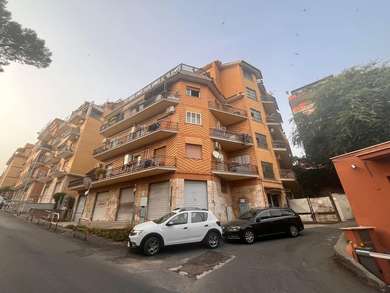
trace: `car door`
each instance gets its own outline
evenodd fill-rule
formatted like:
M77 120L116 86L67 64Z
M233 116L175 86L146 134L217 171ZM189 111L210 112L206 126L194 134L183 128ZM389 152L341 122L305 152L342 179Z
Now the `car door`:
M281 233L285 232L285 228L284 226L286 225L285 220L286 220L285 217L284 218L280 209L271 209L270 211L272 219L272 223L270 228L270 232L274 234Z
M191 242L191 237L189 231L188 212L182 212L169 219L166 223L162 224L162 228L161 228L165 244L168 245L186 243Z
M193 242L199 242L203 240L209 229L208 217L208 213L207 212L197 211L193 211L195 212L190 212L190 223L189 227L190 241Z
M255 221L254 225L256 234L260 236L270 234L272 233L272 219L271 215L270 210L263 210L258 213L255 219Z

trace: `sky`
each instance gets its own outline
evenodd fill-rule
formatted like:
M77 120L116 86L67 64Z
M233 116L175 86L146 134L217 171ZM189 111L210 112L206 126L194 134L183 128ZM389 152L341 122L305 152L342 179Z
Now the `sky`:
M292 116L287 97L287 92L331 74L336 74L349 67L377 60L382 61L390 59L390 1L338 1L331 0L307 1L239 1L227 0L223 1L143 0L138 1L60 0L10 0L7 7L12 12L13 18L24 26L34 29L53 53L53 63L45 70L26 65L13 64L4 68L6 72L0 73L0 130L3 135L0 141L0 171L17 147L29 142L35 143L38 131L55 117L64 118L86 100L101 103L127 97L179 63L184 63L200 67L214 60L228 62L242 59L262 70L266 89L276 96L283 119L286 133L290 139L293 125L289 122ZM294 146L294 154L302 154L302 150Z

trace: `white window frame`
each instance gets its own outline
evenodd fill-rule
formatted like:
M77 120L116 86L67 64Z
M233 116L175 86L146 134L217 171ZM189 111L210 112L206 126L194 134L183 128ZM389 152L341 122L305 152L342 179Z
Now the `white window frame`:
M200 89L195 88L193 87L187 86L186 89L186 95L189 96L197 98L200 98ZM193 92L191 91L196 91L198 92L198 96L195 96L191 94Z
M202 125L202 117L201 113L196 112L186 111L186 115L185 119L186 123L191 124L198 125Z

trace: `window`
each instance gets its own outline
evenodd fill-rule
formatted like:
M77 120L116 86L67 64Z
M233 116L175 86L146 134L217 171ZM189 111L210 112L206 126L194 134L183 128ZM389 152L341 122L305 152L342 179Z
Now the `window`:
M188 213L186 212L187 213L182 213L176 216L169 221L170 224L173 225L187 224L188 220Z
M208 215L208 213L204 212L191 212L191 223L194 223L203 222L207 221Z
M282 215L285 216L295 216L294 212L289 210L282 210Z
M253 79L253 77L251 72L245 69L243 69L243 74L245 79L252 81Z
M263 171L263 174L264 178L271 179L275 179L274 170L273 172L273 167L272 163L262 161L261 163Z
M259 148L268 149L268 145L267 143L266 136L262 134L256 133L256 137L257 145Z
M250 111L252 119L253 120L257 122L261 122L262 121L261 114L260 112L254 109L250 109Z
M236 156L231 159L231 162L239 164L244 165L250 164L250 156L245 154L245 155Z
M280 210L274 209L275 210L271 210L271 216L274 217L280 217L282 216L282 212Z
M271 216L271 214L269 210L264 210L266 211L262 211L259 213L257 218L264 219L270 218Z
M252 89L247 87L246 89L246 93L247 97L253 100L257 100L257 96L256 91Z
M186 156L187 158L194 159L201 159L202 157L202 146L200 145L190 144L186 144L185 146Z
M200 97L200 89L196 88L188 87L186 89L186 95L189 96L196 97Z
M126 154L124 157L124 163L122 164L127 165L130 161L131 155L130 154Z
M113 167L112 163L111 163L107 165L106 166L106 177L109 177L111 175Z
M194 124L199 125L203 124L202 123L201 119L201 115L200 113L192 112L186 112L186 123Z

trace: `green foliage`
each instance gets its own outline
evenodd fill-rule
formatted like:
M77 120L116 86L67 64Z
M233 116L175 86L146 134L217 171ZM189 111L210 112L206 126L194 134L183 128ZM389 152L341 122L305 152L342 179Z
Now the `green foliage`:
M308 94L309 98L313 98L315 105L315 111L310 115L299 114L295 117L296 129L293 136L294 144L303 146L309 160L317 164L328 164L331 157L386 141L390 139L390 67L386 64L371 63L364 66L351 68L321 84L315 88Z
M11 20L11 13L6 8L7 0L0 0L0 72L4 71L2 67L10 64L10 62L18 62L24 64L32 65L39 68L46 68L51 62L51 56L52 54L46 46L45 48L45 41L39 38L34 30L22 27L19 23Z
M83 225L76 226L72 225L68 225L66 228L81 232L87 232L90 234L94 234L94 235L115 241L124 241L128 239L129 234L133 227L129 227L120 229L113 229L93 228L89 228Z

